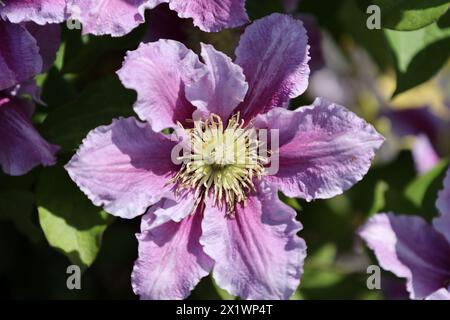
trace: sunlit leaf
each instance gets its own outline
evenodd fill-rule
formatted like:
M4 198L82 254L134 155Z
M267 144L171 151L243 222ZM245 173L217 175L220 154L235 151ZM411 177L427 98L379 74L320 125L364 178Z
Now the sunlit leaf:
M449 0L373 0L369 2L379 6L381 10L382 23L382 27L390 29L405 31L416 30L436 22L449 8Z
M440 70L449 59L450 45L450 27L442 28L435 23L424 28L413 31L401 31L385 30L386 35L396 60L397 86L394 96L401 93L427 81Z
M100 249L102 236L107 226L111 223L112 219L109 215L100 208L94 206L89 199L87 199L72 181L61 166L44 169L37 183L37 203L38 207L40 224L50 245L63 253L69 258L71 262L78 265L84 269L90 266L94 261Z
M411 183L408 186L405 191L405 196L421 210L422 215L430 219L438 213L435 205L438 191L443 188L443 181L449 164L449 160L445 159L428 172L420 176Z

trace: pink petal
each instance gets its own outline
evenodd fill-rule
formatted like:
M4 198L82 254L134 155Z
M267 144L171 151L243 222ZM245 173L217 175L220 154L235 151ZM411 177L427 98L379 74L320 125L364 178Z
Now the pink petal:
M176 11L181 18L192 18L194 25L207 32L217 32L224 28L232 28L240 26L249 21L245 8L245 0L174 0L169 0L169 5L171 9Z
M138 99L134 107L136 112L142 119L150 122L154 130L158 131L170 127L176 127L177 120L184 124L186 119L191 119L194 108L185 97L185 84L200 80L206 73L205 65L201 64L196 54L177 41L169 40L162 40L153 43L141 44L137 50L128 52L122 68L117 72L125 87L136 90L138 94Z
M299 96L306 90L310 71L308 66L309 56L308 52L309 48L307 44L308 38L302 22L287 15L273 14L254 22L248 27L242 36L236 52L236 63L243 68L246 79L249 84L249 91L245 100L238 108L243 116L250 118L260 113L264 113L275 107L286 107L290 99Z
M106 34L117 37L125 35L145 21L144 13L145 9L151 8L164 1L132 0L69 0L68 11L72 18L81 22L83 26L83 34L105 35Z
M265 180L274 184L289 197L301 197L307 200L330 198L340 194L362 179L368 171L376 149L380 147L384 139L372 126L345 108L322 99L317 99L312 106L299 108L295 111L277 108L264 115L259 115L255 121L255 125L260 128L279 129L280 144L279 153L279 171L275 175L267 176Z
M412 299L421 299L426 297L442 287L448 280L450 276L450 246L445 239L420 217L412 216L398 216L391 214L379 214L370 218L365 226L360 229L359 234L366 242L369 248L373 250L381 267L392 272L399 277L407 279L407 288Z
M223 211L207 203L202 224L202 235L200 241L205 251L215 262L214 277L218 285L233 295L239 296L243 299L288 299L294 292L299 284L300 278L303 271L303 261L306 255L306 246L303 240L295 235L302 227L295 219L295 211L280 201L275 190L266 189L257 195L252 195L244 205L237 205L235 218L226 217Z
M448 289L442 288L441 288L426 298L426 300L450 300L450 293Z
M221 116L223 119L227 119L231 115L233 111L244 99L248 89L248 84L247 84L241 67L233 63L229 57L222 53L215 50L213 46L202 43L202 56L208 70L208 75L201 80L190 85L186 90L186 96L192 103L202 111L206 113L214 113Z
M7 0L4 1L5 5L0 5L0 14L1 18L8 20L13 23L19 23L27 21L32 21L38 24L43 25L49 23L61 23L65 18L66 0Z
M75 155L67 165L66 169L73 180L95 205L102 206L111 214L125 218L133 218L144 213L149 206L155 203L168 194L170 187L167 183L177 170L176 166L171 162L171 150L177 144L164 135L154 132L150 125L139 122L133 118L114 120L111 125L98 127L90 132Z
M157 203L148 209L146 213L142 218L141 223L141 230L149 230L155 228L168 222L169 221L180 222L190 214L192 214L195 208L196 200L191 193L187 193L180 196L171 195L171 198L166 198L162 199Z
M137 236L139 243L139 257L135 264L132 275L132 283L134 292L142 299L184 299L202 278L209 274L213 266L213 261L204 253L199 241L201 233L201 213L189 216L180 222L171 221L150 230L144 230Z
M50 144L42 138L33 126L29 117L29 105L25 102L17 98L7 99L0 100L0 164L4 172L10 175L17 176L25 174L38 165L50 166L56 163L55 153L58 151L58 147Z
M413 157L417 171L420 173L424 173L428 171L432 168L439 163L440 159L430 141L427 136L422 134L416 137L412 151Z
M0 78L0 90L6 89L31 78L42 71L42 61L36 41L33 37L23 26L3 21L0 20Z
M450 245L450 169L449 169L444 180L444 188L439 192L437 201L436 206L440 212L440 216L434 219L433 222L435 229L442 233L446 238Z

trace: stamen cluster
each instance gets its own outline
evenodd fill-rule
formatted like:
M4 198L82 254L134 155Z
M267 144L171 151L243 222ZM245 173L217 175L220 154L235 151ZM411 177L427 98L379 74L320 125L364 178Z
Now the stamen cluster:
M213 114L206 120L194 121L194 128L185 130L190 139L190 150L184 153L180 158L184 163L174 179L178 191L189 189L195 191L195 197L200 201L206 196L212 195L213 205L221 208L225 206L229 214L234 214L235 204L246 200L249 192L255 190L254 179L260 179L264 173L264 166L268 161L266 156L259 156L259 149L261 145L258 139L256 131L250 124L246 125L244 120L237 114L230 118L225 129L222 119L217 115Z

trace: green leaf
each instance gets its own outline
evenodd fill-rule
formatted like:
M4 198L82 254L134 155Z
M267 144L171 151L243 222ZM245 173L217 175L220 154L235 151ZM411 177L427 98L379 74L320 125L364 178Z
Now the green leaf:
M408 199L418 207L422 213L421 215L430 220L438 213L435 204L437 197L438 191L443 188L443 181L449 164L449 160L445 159L428 172L420 176L409 184L404 193L406 198Z
M375 186L374 194L374 199L372 207L369 212L369 216L371 216L377 213L381 212L386 205L386 193L389 189L389 188L388 184L384 181L379 181Z
M331 243L327 243L317 250L316 251L312 256L307 259L309 259L307 265L309 267L315 269L315 268L319 268L330 267L334 262L336 258L337 254L337 249L336 245Z
M385 181L379 181L375 188L375 196L370 215L382 212L394 212L398 214L408 214L419 215L430 221L437 214L437 210L435 206L438 191L443 188L443 180L448 167L449 161L445 159L428 172L412 180L402 191L393 187L388 185Z
M315 289L320 288L324 288L332 286L340 282L345 276L345 275L336 271L331 268L327 270L315 271L309 269L305 269L304 275L302 277L303 281L300 287L303 290L314 288Z
M311 254L305 262L304 273L302 277L302 282L300 287L300 291L304 289L319 288L323 288L332 286L341 281L347 272L341 268L339 268L335 265L335 261L337 253L336 245L331 243L327 243Z
M84 270L93 263L100 249L102 236L106 228L112 221L112 217L99 208L94 206L91 202L77 187L71 180L69 176L61 166L56 166L44 169L38 180L36 190L40 225L50 245L63 253L69 258L71 262L78 265Z
M77 99L65 105L51 111L43 124L42 133L49 141L62 147L62 151L68 152L75 150L89 131L101 125L106 125L111 123L111 119L123 116L125 117L133 115L132 105L136 98L134 93L124 88L117 77L112 77L103 79L91 85L84 91L80 95Z
M201 299L205 300L236 300L236 297L232 296L226 291L220 288L215 282L213 278L212 274L203 278L200 282L194 289L191 294L189 298L195 300Z
M379 6L381 10L381 19L383 28L404 31L408 31L420 29L437 21L441 16L445 14L449 7L449 0L372 0L371 3Z
M404 196L404 192L393 187L388 184L384 181L380 181L375 185L374 196L374 201L371 209L369 212L369 216L375 214L383 212L393 212L401 214L412 214L421 215L422 213L419 207L414 204L411 200Z
M450 27L441 28L435 23L424 28L413 31L401 31L385 30L387 38L396 60L397 87L394 95L401 93L425 82L438 72L444 64L448 61L450 49Z
M223 301L224 300L235 300L238 299L227 292L227 291L219 287L216 282L212 276L210 276L213 283L213 285L217 293Z
M30 191L24 190L8 190L0 193L0 220L7 220L12 221L18 230L24 235L28 237L31 241L36 243L42 239L42 234L38 227L33 223L32 216L34 212L34 195Z
M302 211L302 208L300 204L296 198L290 198L284 195L283 193L279 192L278 194L280 198L283 202L291 207L297 211Z

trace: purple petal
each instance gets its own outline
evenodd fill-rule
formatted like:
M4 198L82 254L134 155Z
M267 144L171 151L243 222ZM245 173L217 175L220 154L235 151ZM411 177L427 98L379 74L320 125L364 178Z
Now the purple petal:
M8 20L13 23L18 23L32 21L38 24L43 25L49 23L61 23L65 18L66 0L6 0L3 6L0 5L0 14L1 18Z
M440 212L440 216L434 219L433 222L435 229L442 233L446 238L450 245L450 169L449 169L444 180L444 188L439 192L437 201L436 206Z
M36 39L40 54L42 58L43 62L43 67L41 73L47 71L53 64L55 60L57 51L59 47L60 43L60 26L56 24L52 24L43 26L38 25L31 22L26 24L26 28L31 35Z
M450 293L448 289L442 288L441 288L426 298L426 300L450 300Z
M66 168L70 176L95 205L102 206L111 214L125 218L133 218L144 213L149 206L157 202L167 194L171 194L167 183L177 170L171 159L171 150L177 144L164 135L154 132L150 125L141 123L133 118L113 120L111 125L98 127L90 132Z
M245 0L174 0L169 0L169 5L172 10L176 11L181 18L192 18L194 25L207 32L217 32L224 28L232 28L240 26L248 22L249 19L245 9Z
M223 119L228 119L234 110L244 99L248 89L248 84L247 84L241 67L233 63L229 57L222 53L216 50L210 45L202 44L202 56L208 70L208 75L201 80L196 82L186 88L186 95L189 101L203 112L219 114Z
M236 63L243 68L246 79L249 84L249 91L245 100L239 107L240 113L248 119L259 113L264 113L275 107L287 106L290 99L299 96L306 90L310 71L308 65L309 58L306 32L302 22L287 15L273 14L269 16L256 21L248 27L242 36L236 52Z
M264 178L274 184L289 197L301 197L307 200L330 198L339 194L348 189L363 178L369 169L376 150L380 147L384 139L372 126L345 108L322 99L317 99L311 107L303 107L295 111L278 108L256 118L255 125L260 128L279 129L280 146L279 151L279 172Z
M412 153L416 168L417 172L424 173L428 171L432 168L439 163L440 159L430 141L426 135L422 134L416 137L412 151Z
M164 1L134 0L81 0L70 0L68 6L68 11L72 18L81 22L83 26L83 34L106 35L117 37L125 35L145 21L144 12L146 8L150 9Z
M302 227L295 219L296 214L294 210L281 202L274 190L265 190L256 195L251 195L244 205L237 205L235 217L231 218L225 215L224 211L214 207L207 203L202 224L202 235L200 241L205 251L215 262L214 277L218 285L233 295L239 296L243 299L288 299L298 287L303 268L303 262L306 255L306 246L303 240L295 235Z
M9 99L7 98L0 101L0 164L4 172L10 175L17 176L25 174L38 165L50 166L56 163L55 154L59 148L46 142L39 134L33 126L29 117L29 106L26 102L16 98Z
M399 277L407 279L407 289L410 293L410 297L414 299L421 299L426 297L444 286L450 278L450 246L444 238L420 217L410 216L398 216L391 214L379 214L369 219L366 225L360 229L359 234L366 242L369 248L373 250L381 267L392 272Z
M201 233L201 214L197 213L186 218L180 222L171 221L150 230L144 230L137 237L139 241L139 257L135 264L132 275L132 283L134 292L142 299L184 299L202 278L209 274L213 266L213 261L204 253L199 241Z
M142 119L150 122L154 130L158 131L170 127L176 127L177 120L184 124L186 119L191 119L194 108L185 97L185 84L197 81L206 73L205 65L201 64L196 54L180 43L172 40L162 40L153 43L141 44L137 50L128 52L122 68L117 72L125 87L136 90L138 94L138 99L134 107L136 112Z
M36 41L33 37L23 26L3 21L0 20L0 75L0 90L4 90L29 79L42 71L42 61Z
M415 108L400 110L390 110L384 111L383 115L387 117L391 122L391 126L395 134L401 137L408 135L414 135L425 134L432 142L436 139L439 132L445 123L431 112L430 108L426 107Z

